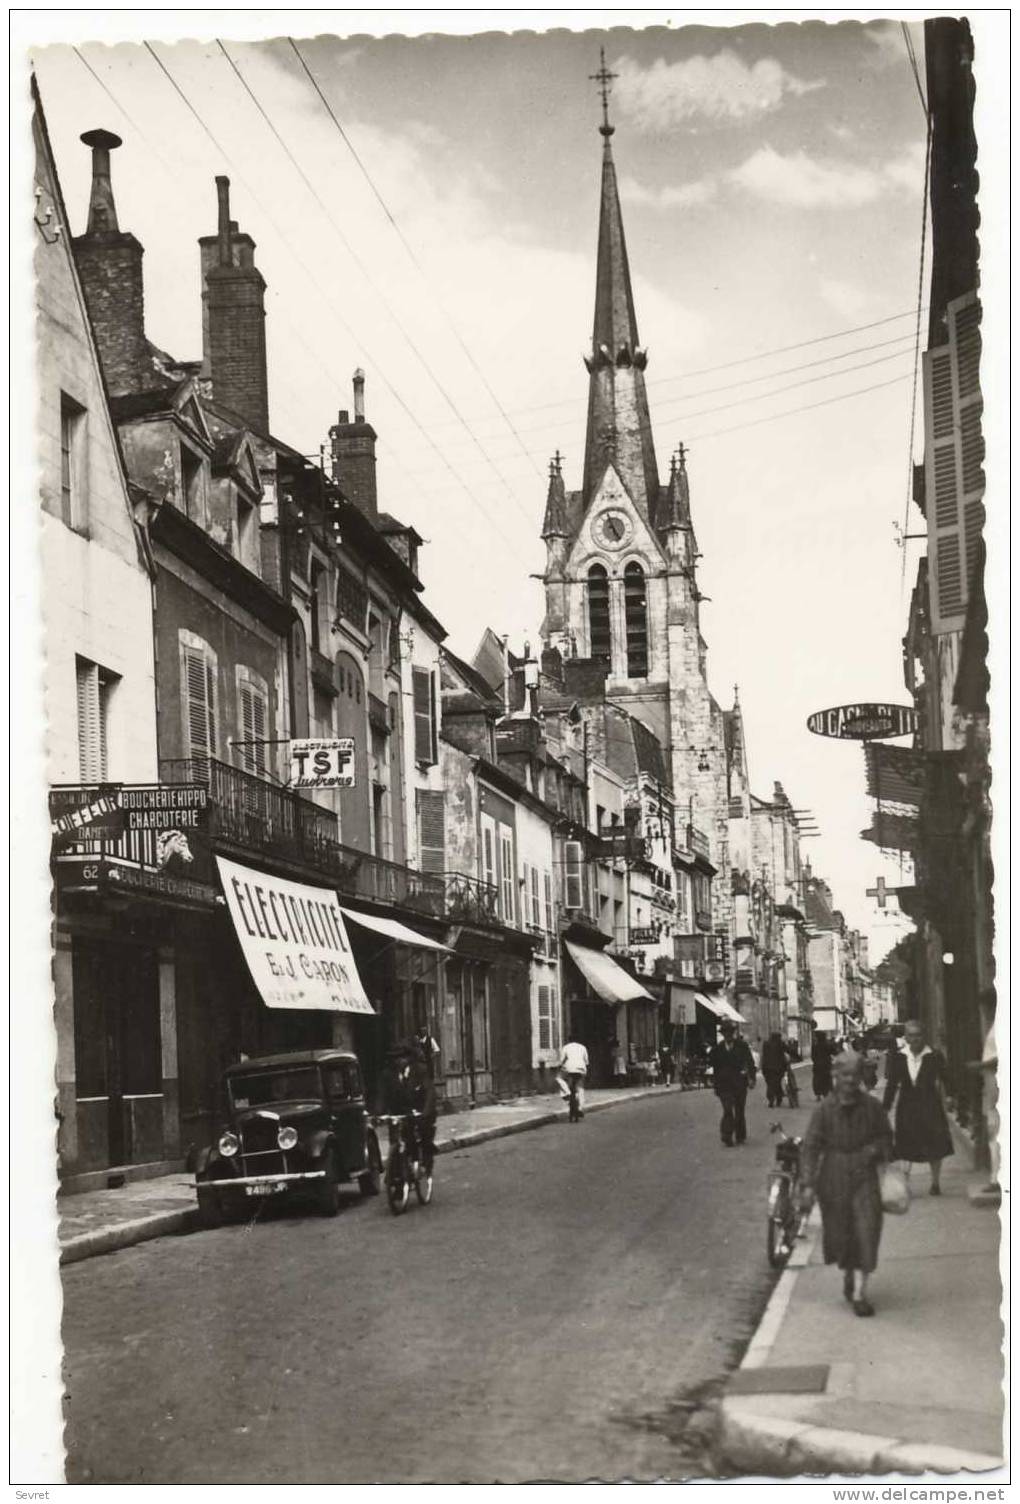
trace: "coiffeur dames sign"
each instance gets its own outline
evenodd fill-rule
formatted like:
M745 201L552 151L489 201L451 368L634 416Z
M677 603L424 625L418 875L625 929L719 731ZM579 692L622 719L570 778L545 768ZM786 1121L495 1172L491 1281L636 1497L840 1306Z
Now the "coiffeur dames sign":
M337 895L331 890L304 885L251 869L218 856L216 860L227 905L251 975L267 1007L347 1012L374 1015L355 965Z
M807 729L816 734L836 739L865 740L887 737L896 737L914 734L917 729L917 713L913 708L884 703L866 702L835 707L812 714L807 721Z

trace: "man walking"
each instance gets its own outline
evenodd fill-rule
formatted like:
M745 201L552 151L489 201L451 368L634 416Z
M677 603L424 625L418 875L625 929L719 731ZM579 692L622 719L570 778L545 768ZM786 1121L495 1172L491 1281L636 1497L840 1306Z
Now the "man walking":
M754 1086L756 1077L754 1061L747 1043L737 1035L735 1024L730 1020L723 1020L720 1025L721 1038L711 1051L710 1062L713 1075L713 1088L721 1103L723 1111L720 1128L723 1146L745 1143L747 1134L745 1107L748 1088Z
M577 1117L583 1116L584 1100L584 1083L589 1065L589 1057L586 1047L573 1039L564 1045L559 1064L560 1075L559 1082L561 1092L565 1099L576 1105Z

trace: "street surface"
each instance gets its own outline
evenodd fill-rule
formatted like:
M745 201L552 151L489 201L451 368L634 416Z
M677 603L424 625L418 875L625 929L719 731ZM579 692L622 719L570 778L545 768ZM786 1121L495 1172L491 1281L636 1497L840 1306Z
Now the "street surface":
M773 1285L764 1252L764 1191L771 1117L802 1129L808 1111L767 1110L761 1081L747 1104L751 1141L743 1149L720 1147L717 1101L709 1091L676 1092L439 1157L434 1204L393 1219L383 1198L350 1202L333 1222L298 1210L183 1238L169 1238L70 1266L64 1270L68 1482L229 1483L502 1482L679 1478L708 1473L706 1401L739 1360Z

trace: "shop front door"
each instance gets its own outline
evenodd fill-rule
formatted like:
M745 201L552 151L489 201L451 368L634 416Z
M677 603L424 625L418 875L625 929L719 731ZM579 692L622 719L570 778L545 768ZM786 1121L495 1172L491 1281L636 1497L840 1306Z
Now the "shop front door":
M80 1171L161 1160L164 1155L162 1069L158 961L155 951L149 947L88 938L74 942L73 969L78 1154L76 1168Z

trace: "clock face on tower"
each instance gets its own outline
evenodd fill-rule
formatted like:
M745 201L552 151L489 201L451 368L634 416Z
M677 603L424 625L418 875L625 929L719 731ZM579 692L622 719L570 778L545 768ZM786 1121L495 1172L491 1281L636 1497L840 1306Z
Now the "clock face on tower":
M600 513L593 525L593 533L597 543L603 547L612 549L621 548L628 543L632 534L631 520L624 511L611 508Z

